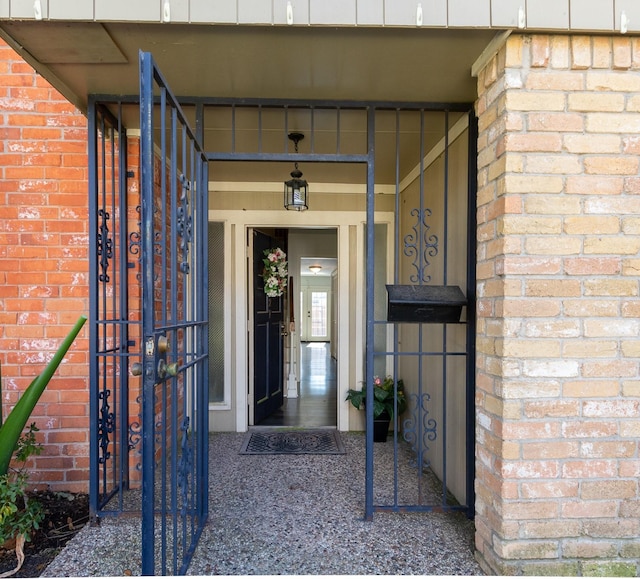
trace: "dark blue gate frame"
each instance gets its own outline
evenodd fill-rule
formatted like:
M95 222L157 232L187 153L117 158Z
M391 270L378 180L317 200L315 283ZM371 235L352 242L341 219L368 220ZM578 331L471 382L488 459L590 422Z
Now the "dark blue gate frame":
M204 161L279 161L363 163L367 165L367 207L366 211L367 265L366 283L368 288L373 288L374 240L374 175L375 113L379 110L401 110L453 112L464 112L469 114L468 251L468 269L467 282L468 312L466 357L467 361L467 504L453 507L454 510L465 510L468 516L473 516L474 448L474 420L475 362L474 358L475 330L475 237L476 119L469 104L356 102L243 99L188 98L179 100L183 106L194 106L196 110L196 134L201 137L203 133L204 106L283 107L354 109L366 110L368 134L367 151L366 155L316 154L266 153L206 153ZM450 510L450 505L375 505L373 498L373 456L372 411L367 410L367 420L365 518L371 519L376 511ZM166 92L160 100L151 88L156 80L164 82L161 75L153 68L141 85L147 93L147 106L140 120L147 123L143 132L150 138L153 134L153 118L152 107L166 101ZM373 318L373 294L368 290L366 305L366 382L371 390L373 371L373 357L378 354L373 348L373 329L376 323L384 323ZM98 108L98 103L122 105L139 105L138 97L95 95L91 101ZM151 573L153 555L149 551L144 558L145 573ZM153 517L150 511L145 514L145 533L153 528ZM100 511L101 506L92 499L94 515L112 514ZM99 455L96 450L98 437L92 436L92 457ZM92 354L92 376L97 374L97 358ZM92 459L92 480L97 477L96 460ZM151 482L147 474L146 497L150 496ZM206 500L201 500L200 505L206 518ZM183 119L177 100L172 102ZM145 445L150 448L151 442L147 432ZM147 366L150 372L153 365L149 358ZM202 166L206 182L206 162ZM189 550L192 555L197 537ZM152 280L146 279L147 292ZM147 236L147 246L154 241ZM94 260L93 274L98 270ZM145 150L148 163L150 151ZM95 171L95 158L91 172ZM150 415L149 404L145 411ZM145 212L148 220L149 206ZM97 405L92 395L92 405ZM145 259L151 259L148 251ZM193 138L190 128L187 133ZM98 485L91 483L94 490ZM187 570L185 565L180 572Z
M144 349L142 367L142 575L155 575L155 519L158 514L161 525L161 574L167 574L167 550L172 555L170 574L185 574L207 518L208 508L208 214L208 170L206 157L179 104L149 53L140 52L140 143L142 248L142 340ZM155 165L157 158L160 164L160 192L156 194ZM160 128L159 152L154 151L157 128ZM168 179L165 165L168 161L170 165ZM159 127L153 122L159 113ZM156 472L159 453L161 468Z
M445 240L447 224L449 121L449 111L468 112L467 206L466 321L466 340L464 352L446 352L447 324L442 324L443 352L398 352L398 327L394 325L394 351L376 351L374 344L374 332L376 325L385 325L391 322L376 319L374 311L375 297L375 257L374 196L373 187L368 187L373 178L373 166L369 163L368 170L366 236L367 241L366 258L366 362L365 381L368 400L374 399L374 360L376 356L393 356L393 376L398 376L398 358L402 356L416 356L421 369L423 356L442 356L444 370L442 384L444 398L441 431L445 439L443 464L444 478L442 482L441 500L438 504L420 502L412 505L400 503L398 474L399 420L395 401L393 438L394 454L394 485L393 502L389 504L376 504L374 497L374 476L373 405L366 406L366 453L365 520L372 520L375 512L432 512L463 511L469 519L475 515L475 347L476 321L476 262L477 120L472 107L445 107L444 154ZM449 356L466 357L465 434L466 504L452 504L446 482L446 391L447 387L446 362ZM420 370L417 401L418 445L422 444L421 438L435 435L435 426L430 430L426 425L428 412L420 403L423 390L423 378ZM394 284L399 284L399 197L396 192L395 223L396 238L394 249ZM420 167L420 199L419 216L424 214L424 159L423 136L421 136ZM422 271L427 265L424 260L426 253L422 244L417 253L417 268ZM370 117L368 130L369 150L374 148L374 119ZM419 487L423 478L422 451L415 465ZM427 228L420 217L416 237L421 245ZM420 106L421 134L424 135L424 108ZM447 271L445 258L444 283L447 284ZM396 159L396 175L399 171L398 159ZM421 274L418 283L423 283ZM393 392L397 394L397 383ZM422 326L419 330L422 337Z

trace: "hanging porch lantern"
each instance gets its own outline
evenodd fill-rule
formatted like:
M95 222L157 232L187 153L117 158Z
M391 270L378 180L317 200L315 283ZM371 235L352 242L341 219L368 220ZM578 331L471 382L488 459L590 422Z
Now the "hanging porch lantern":
M292 178L284 183L284 207L288 210L303 211L308 209L308 184L306 180L302 179L302 173L298 168L298 163L295 161L295 168L290 174ZM298 153L298 144L305 136L301 133L289 133L288 138L294 142L295 152Z

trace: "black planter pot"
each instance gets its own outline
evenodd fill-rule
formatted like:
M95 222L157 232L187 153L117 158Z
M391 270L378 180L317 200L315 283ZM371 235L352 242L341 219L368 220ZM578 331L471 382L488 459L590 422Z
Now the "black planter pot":
M373 436L374 442L386 442L388 435L390 423L390 417L388 413L384 411L376 418L374 418L374 427Z

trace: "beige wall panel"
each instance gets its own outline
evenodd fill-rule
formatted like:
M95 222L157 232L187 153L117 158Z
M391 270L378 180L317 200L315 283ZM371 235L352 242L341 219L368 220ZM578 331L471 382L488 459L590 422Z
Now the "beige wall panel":
M615 30L620 30L621 26L623 11L628 21L628 29L630 32L634 32L640 31L640 0L615 0Z
M357 23L360 25L382 25L384 22L384 0L357 0Z
M290 0L293 14L293 25L308 25L309 21L309 6L307 0ZM274 24L287 24L287 8L288 0L274 0L273 6L274 14Z
M492 26L496 26L517 27L519 22L519 12L521 8L526 15L524 0L491 0L491 20Z
M438 255L429 258L431 265L426 268L425 273L432 276L429 284L441 285L445 281L443 276L445 255L447 262L447 285L457 285L466 290L467 199L467 161L468 131L450 144L448 175L448 222L446 241L444 222L444 161L442 155L425 169L424 204L433 213L425 219L430 228L428 234L438 236ZM465 357L451 357L447 362L447 458L447 487L461 503L466 501L465 459L466 429L465 423L466 369ZM444 475L443 432L444 400L442 386L443 370L441 358L429 357L423 362L422 383L429 395L428 410L437 423L437 440L429 444L428 456L433 470L442 481ZM402 194L400 238L410 232L417 218L411 215L412 209L419 206L419 182L417 178ZM408 394L416 393L419 371L415 357L405 356L400 361L400 374ZM443 343L442 325L422 325L422 347L424 351L441 351ZM447 352L464 352L466 348L466 325L449 325L447 329ZM400 324L401 347L406 352L418 351L420 324ZM413 258L401 255L401 283L411 283L410 276L415 273ZM402 419L411 418L408 411Z
M588 2L584 0L570 0L570 25L572 30L612 30L614 23L614 9L612 0L589 0Z
M274 19L272 3L264 0L238 0L238 23L245 24L268 23L272 23Z
M417 12L418 4L421 4L422 10L423 26L446 26L447 22L447 0L425 0L421 1L415 0L385 0L385 25L406 25L415 26L417 19Z
M356 24L356 0L310 0L310 24Z
M569 0L528 0L526 4L527 13L526 18L527 27L534 28L568 29L569 25Z
M216 0L216 2L199 0L191 0L191 5L190 12L191 22L220 23L237 23L237 6L235 0Z
M161 22L161 14L160 10L161 4L158 0L126 0L95 0L95 19L101 21L111 21L115 20L130 21L144 21Z
M51 19L68 20L94 20L94 5L93 1L85 1L81 2L77 0L49 0L49 16Z
M8 18L10 14L10 4L9 0L0 0L0 18Z
M490 26L491 14L490 0L474 0L472 3L467 0L448 0L448 26L475 26L486 27Z
M10 14L11 18L22 19L35 19L35 10L34 8L35 0L10 0ZM45 19L49 16L48 8L49 0L40 0L41 12L42 18Z

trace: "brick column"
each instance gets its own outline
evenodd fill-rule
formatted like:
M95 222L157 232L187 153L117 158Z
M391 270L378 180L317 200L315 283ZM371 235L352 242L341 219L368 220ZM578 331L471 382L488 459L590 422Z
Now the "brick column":
M638 575L640 571L640 448L639 318L640 221L640 39L627 37L545 36L512 36L479 75L477 111L479 118L477 412L477 552L484 569L490 574Z

